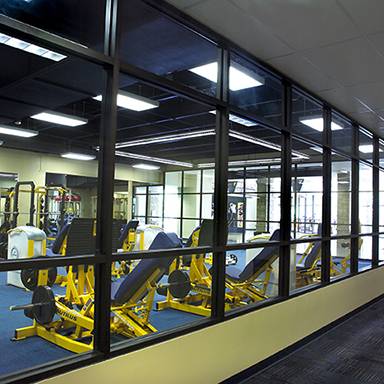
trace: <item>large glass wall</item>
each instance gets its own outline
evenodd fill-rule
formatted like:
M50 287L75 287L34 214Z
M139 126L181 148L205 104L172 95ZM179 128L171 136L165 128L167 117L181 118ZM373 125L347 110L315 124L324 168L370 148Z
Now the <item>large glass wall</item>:
M206 38L204 33L144 1L121 2L117 16L111 1L80 2L4 1L0 7L0 52L2 57L0 83L0 332L0 381L19 382L27 376L30 382L70 367L80 353L83 364L89 364L103 356L116 355L210 325L312 289L322 289L322 284L380 266L384 258L384 146L378 136L330 107L239 50L222 48L221 38Z

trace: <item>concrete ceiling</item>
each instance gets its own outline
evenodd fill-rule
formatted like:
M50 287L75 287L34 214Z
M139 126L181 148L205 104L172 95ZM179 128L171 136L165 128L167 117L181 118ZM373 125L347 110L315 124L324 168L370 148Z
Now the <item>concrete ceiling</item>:
M384 0L167 0L172 4L199 21L221 34L331 103L363 125L372 129L384 137Z

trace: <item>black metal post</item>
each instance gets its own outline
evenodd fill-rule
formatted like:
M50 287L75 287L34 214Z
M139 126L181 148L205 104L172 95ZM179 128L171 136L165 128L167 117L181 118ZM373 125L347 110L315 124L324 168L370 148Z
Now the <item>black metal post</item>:
M380 198L380 193L379 189L380 187L379 182L380 172L379 168L380 158L380 150L379 139L375 134L373 137L373 165L374 163L373 172L373 184L372 188L373 192L372 221L372 230L373 234L372 239L372 267L377 267L379 264L379 226Z
M110 310L111 276L112 239L113 203L115 159L115 151L117 116L117 107L116 103L118 90L119 70L116 60L113 66L105 68L105 85L102 103L102 115L100 139L100 149L98 179L98 200L97 221L96 254L103 256L106 261L95 266L95 305L94 346L96 350L105 354L110 354ZM116 34L117 0L108 0L107 4L106 21L106 38L105 45L106 53L113 55L116 49Z
M221 107L217 109L216 118L215 158L215 179L214 202L214 246L219 247L223 247L226 245L228 232L227 223L227 201L228 179L228 132L229 112L228 108ZM219 321L224 319L225 311L224 299L225 295L225 251L219 251L214 254L213 263L212 306L212 312L211 316ZM218 64L219 71L218 76L218 87L217 91L219 100L228 101L229 77L229 68L230 62L229 53L226 48L220 48Z
M359 219L359 161L358 159L359 153L358 149L359 145L359 128L358 124L353 124L352 143L353 153L354 157L352 160L352 178L351 201L351 235L352 235L350 248L351 255L350 266L352 274L356 274L358 271L359 238L355 236L358 235L360 230Z
M326 239L322 241L321 272L321 280L324 285L330 282L331 248L329 239L331 235L331 192L332 184L331 186L332 174L332 156L330 148L331 146L331 128L332 114L331 109L326 105L323 110L323 119L324 123L323 132L323 156L323 187L322 210L322 237Z
M292 180L291 182L292 172L291 168L292 166L291 156L292 150L291 124L292 104L292 90L289 83L284 83L283 104L283 126L288 130L282 131L281 144L282 149L281 154L281 206L280 229L280 240L283 242L289 242L291 235L291 190ZM290 245L287 244L280 247L279 268L279 295L283 297L288 297L290 293L290 256L291 252Z

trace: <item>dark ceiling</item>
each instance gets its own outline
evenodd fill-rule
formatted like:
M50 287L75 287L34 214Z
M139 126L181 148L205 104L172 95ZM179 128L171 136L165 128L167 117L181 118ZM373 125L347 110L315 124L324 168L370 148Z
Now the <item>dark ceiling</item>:
M40 131L38 136L31 139L13 138L9 136L0 137L5 142L3 146L58 154L64 151L92 151L99 143L100 113L100 103L91 98L102 93L104 71L101 67L76 58L67 58L60 62L55 62L0 44L0 71L0 122ZM215 94L215 84L187 70L193 67L215 61L217 56L217 49L212 43L171 21L137 0L121 2L120 19L120 55L123 60L154 73L171 78L211 95ZM137 112L119 108L117 142L168 134L215 128L215 116L209 112L212 108L147 85L121 73L119 88L160 102L160 107L145 112ZM102 40L103 1L30 1L2 1L0 8L1 12L98 49ZM263 77L264 86L231 92L231 103L251 112L276 125L280 125L282 105L282 87L277 79L240 58L233 56L232 61ZM196 163L214 159L214 135L170 143L126 148L126 151L152 156ZM320 140L322 134L298 122L304 116L321 116L321 110L318 105L298 94L293 95L293 128L303 137L315 140ZM77 127L67 127L39 121L30 118L34 113L51 110L87 118L88 124ZM270 149L230 137L230 155L237 158L251 158L256 155L272 156ZM251 128L231 122L231 129L278 144L280 139L277 133L260 125ZM343 147L348 139L348 131L335 131L334 142ZM298 150L308 150L311 145L300 143Z

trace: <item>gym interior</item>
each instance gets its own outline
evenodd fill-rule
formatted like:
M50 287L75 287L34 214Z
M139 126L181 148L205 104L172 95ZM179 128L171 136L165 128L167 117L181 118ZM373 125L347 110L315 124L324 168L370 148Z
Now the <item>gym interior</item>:
M132 0L47 1L2 1L0 8L0 65L0 382L34 382L66 373L66 383L72 371L85 380L102 374L100 365L122 382L124 375L134 375L140 383L155 377L172 382L220 382L284 349L378 296L382 287L384 252L384 141L377 134L239 48L161 2Z

